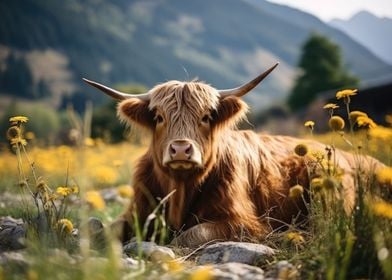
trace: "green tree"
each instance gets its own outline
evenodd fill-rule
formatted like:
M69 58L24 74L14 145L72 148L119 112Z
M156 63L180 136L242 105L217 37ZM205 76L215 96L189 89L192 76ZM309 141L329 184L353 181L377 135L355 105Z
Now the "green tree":
M348 72L342 65L342 60L339 46L320 34L312 34L302 47L302 54L299 63L299 67L303 72L297 79L295 84L288 99L288 105L293 110L297 110L305 107L311 103L320 92L332 89L340 89L346 87L354 87L358 85L359 80Z

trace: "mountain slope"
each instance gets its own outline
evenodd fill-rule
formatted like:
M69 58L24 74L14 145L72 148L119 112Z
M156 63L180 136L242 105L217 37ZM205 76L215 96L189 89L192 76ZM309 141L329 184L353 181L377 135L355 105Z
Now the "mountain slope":
M261 107L275 100L284 98L292 84L295 74L295 68L302 44L313 30L331 36L342 46L347 67L362 77L366 78L389 69L387 65L343 33L332 28L308 14L286 7L273 4L263 0L205 0L193 1L171 0L84 0L51 1L39 0L0 1L0 66L5 64L6 56L12 53L30 63L30 68L34 68L32 57L45 59L43 64L49 65L47 72L53 73L53 69L62 74L51 78L33 73L35 82L44 79L50 86L67 83L73 85L57 93L81 91L90 93L91 98L98 99L105 98L83 84L80 77L86 77L112 85L117 83L136 82L150 86L170 79L189 80L197 77L219 87L232 87L254 76L277 61L281 62L280 66L263 84L255 93L247 97L255 107ZM56 59L54 64L47 56L48 51Z
M392 18L380 18L368 12L363 11L356 14L348 20L335 19L329 22L331 25L343 31L366 47L379 57L392 65L392 42L390 38L392 37Z

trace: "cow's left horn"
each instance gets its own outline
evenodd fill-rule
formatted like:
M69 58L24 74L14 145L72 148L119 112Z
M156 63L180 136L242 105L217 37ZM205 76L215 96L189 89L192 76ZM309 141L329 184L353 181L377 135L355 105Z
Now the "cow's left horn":
M83 81L96 88L100 90L106 94L118 100L124 100L130 98L136 98L147 101L150 99L150 93L136 94L132 94L124 93L108 87L99 83L83 78Z
M277 67L279 63L276 63L274 66L267 70L251 81L247 83L236 88L230 89L220 90L218 91L222 97L234 95L233 96L241 97L250 91L254 88L267 76Z

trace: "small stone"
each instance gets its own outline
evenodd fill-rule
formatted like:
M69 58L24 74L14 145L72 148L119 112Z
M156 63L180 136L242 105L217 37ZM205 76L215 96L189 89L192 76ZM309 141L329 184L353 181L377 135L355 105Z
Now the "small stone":
M230 263L218 264L212 266L212 273L213 279L220 280L261 280L265 279L264 276L264 272L261 268L241 263L229 262Z
M26 234L26 227L22 219L15 219L9 216L5 217L0 217L0 252L4 251L21 249L25 247L24 243Z
M175 254L174 253L170 248L158 245L153 242L148 242L144 241L140 243L140 244L136 242L132 242L125 245L123 248L124 253L130 256L138 256L139 247L142 253L142 255L148 258L153 261L158 262L166 261L171 260L175 258Z
M198 260L198 264L208 264L234 262L248 264L254 264L261 261L266 258L274 254L274 250L269 247L264 245L244 242L220 242L208 246L204 248Z

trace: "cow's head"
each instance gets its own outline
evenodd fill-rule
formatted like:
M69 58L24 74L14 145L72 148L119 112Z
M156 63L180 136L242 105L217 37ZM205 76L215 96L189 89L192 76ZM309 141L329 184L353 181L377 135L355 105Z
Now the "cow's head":
M173 173L182 173L182 174L200 171L211 165L213 158L213 152L218 144L216 140L217 132L222 131L226 128L231 127L244 117L248 107L239 97L243 96L263 80L278 64L276 64L253 80L237 88L225 90L218 90L204 83L195 81L190 82L170 81L156 86L147 93L138 95L132 95L120 92L97 83L84 79L88 83L116 99L120 100L118 111L119 117L127 122L136 123L151 130L153 134L153 156L155 161L161 168Z

